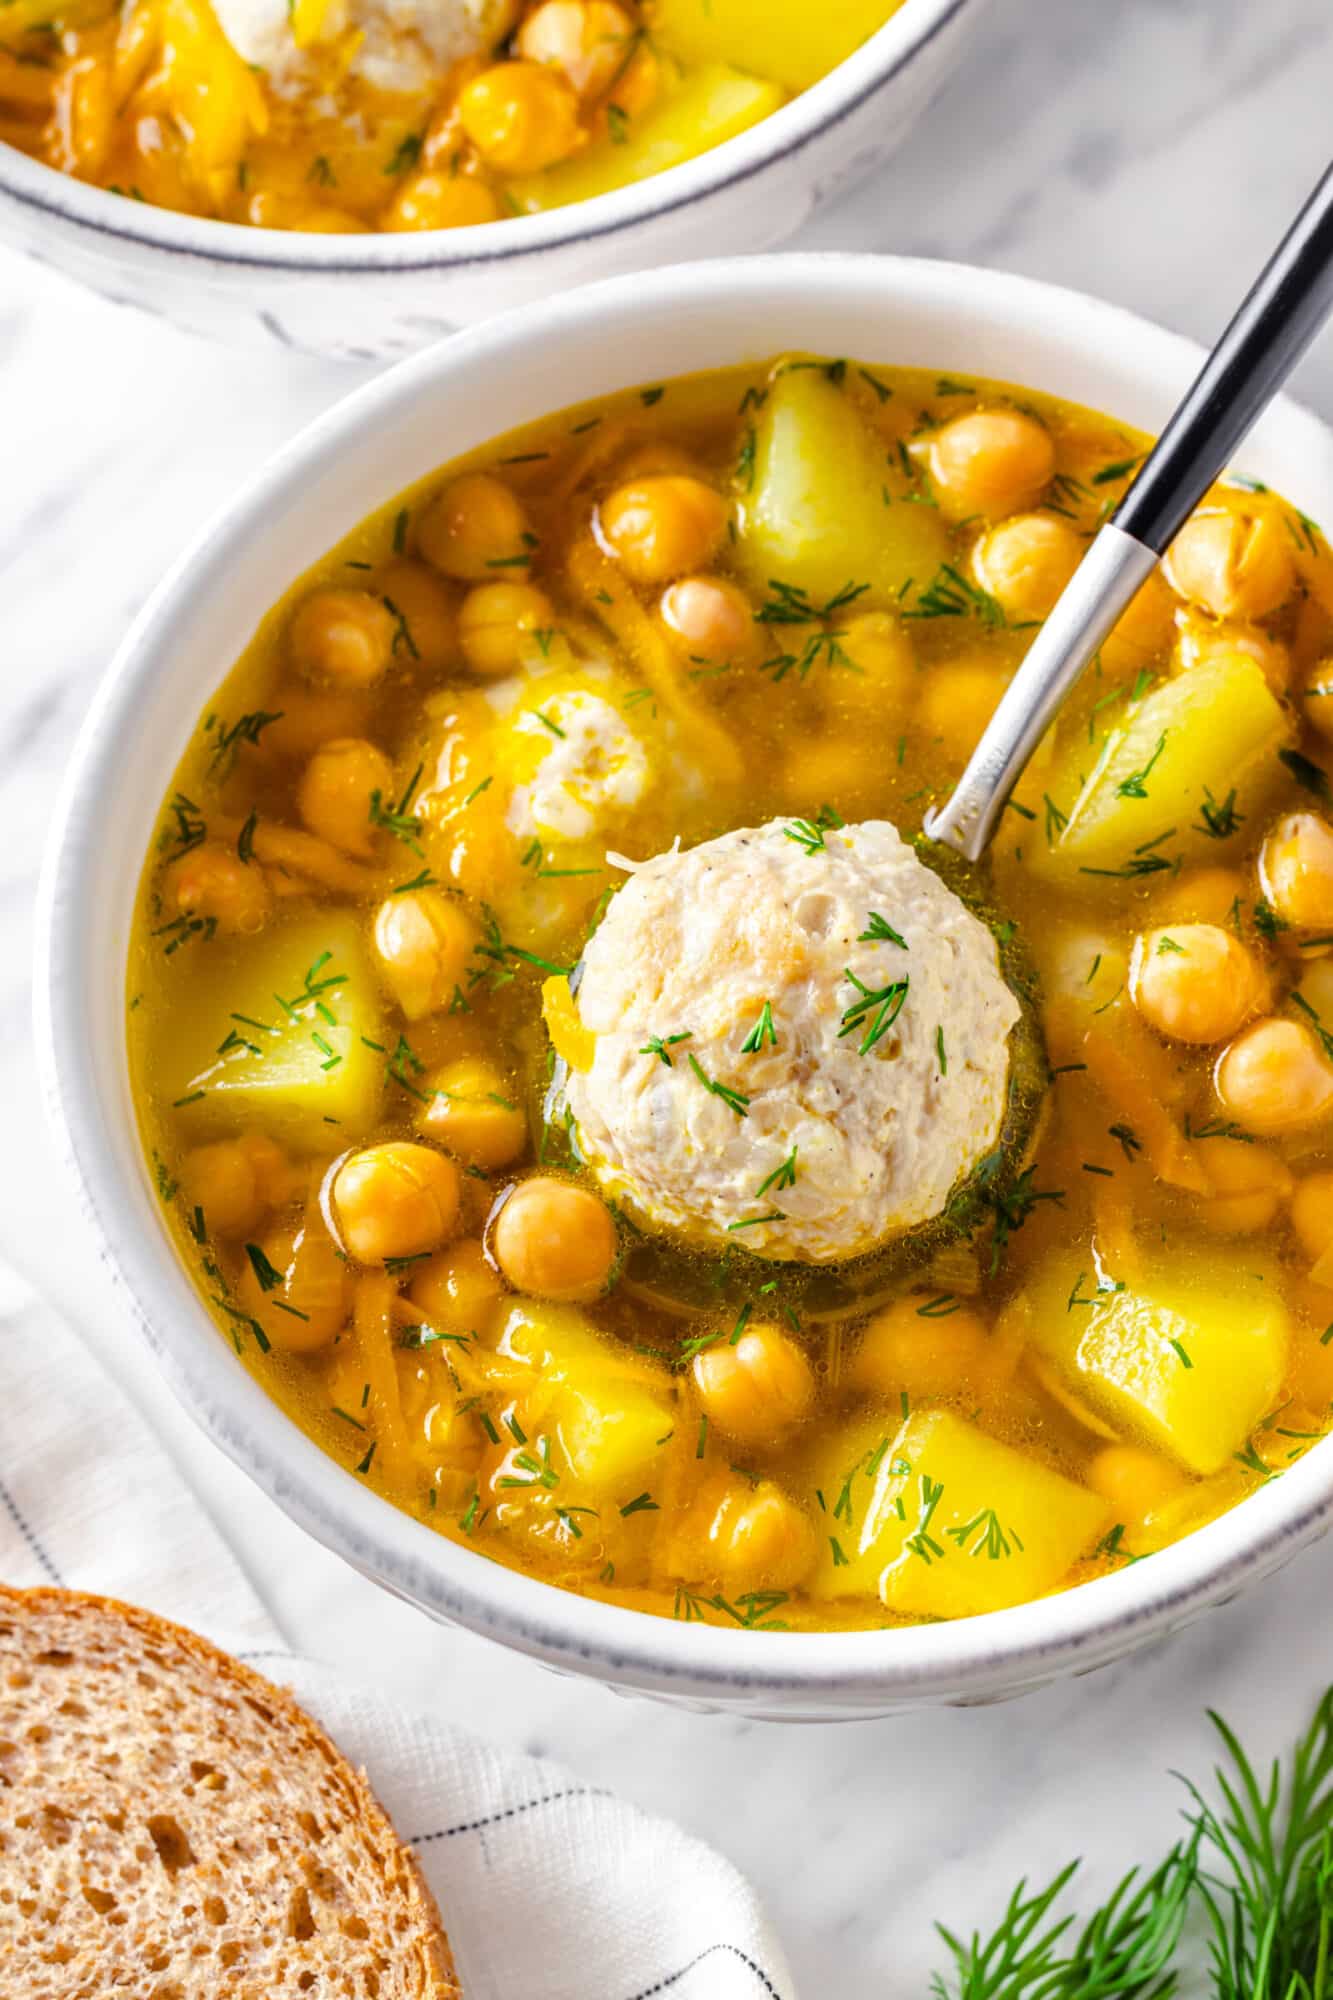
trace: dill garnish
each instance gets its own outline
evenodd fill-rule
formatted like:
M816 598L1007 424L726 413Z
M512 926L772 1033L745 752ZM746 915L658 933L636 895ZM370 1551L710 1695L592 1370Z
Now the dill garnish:
M1291 749L1280 749L1277 754L1297 783L1325 803L1333 803L1333 796L1327 775L1318 765L1298 751Z
M639 1049L639 1053L654 1055L668 1068L674 1067L673 1061L669 1052L670 1048L692 1038L692 1031L684 1031L667 1037L651 1036L649 1042Z
M761 1198L774 1187L780 1193L795 1185L797 1174L797 1154L798 1148L794 1145L789 1153L779 1165L764 1179L756 1190L756 1198Z
M1193 829L1215 839L1228 838L1243 822L1244 816L1236 810L1236 788L1232 788L1220 804L1215 798L1210 788L1204 785L1205 798L1200 807L1201 821L1193 824Z
M241 746L257 746L264 730L282 717L283 711L268 712L257 710L242 715L232 725L224 725L216 714L210 714L203 725L204 735L212 737L210 772L214 775L227 775Z
M398 802L385 804L380 790L376 788L370 794L369 821L372 826L382 828L409 847L418 857L424 859L416 837L422 830L421 819L411 811L412 803L425 766L419 763Z
M687 1061L697 1078L709 1092L718 1097L739 1117L746 1117L750 1100L748 1096L710 1078L692 1052L687 1052Z
M1168 732L1164 731L1159 736L1156 746L1146 764L1139 770L1130 774L1116 786L1117 797L1142 800L1148 798L1147 781L1164 751Z
M903 619L928 619L950 617L975 617L992 629L1006 628L1009 622L1001 604L993 595L969 580L951 563L940 564L928 588L917 594L916 607L901 612Z
M866 986L850 968L844 968L844 976L857 990L858 998L842 1013L839 1039L853 1032L868 1019L869 1024L858 1048L858 1054L865 1055L877 1044L899 1016L908 994L910 981L907 975L876 990Z
M742 1053L756 1053L761 1051L765 1045L777 1046L778 1038L770 1002L765 999L758 1018L742 1043Z
M907 941L881 913L871 912L868 918L866 930L858 935L857 942L876 942L885 941L893 943L903 949L908 949Z

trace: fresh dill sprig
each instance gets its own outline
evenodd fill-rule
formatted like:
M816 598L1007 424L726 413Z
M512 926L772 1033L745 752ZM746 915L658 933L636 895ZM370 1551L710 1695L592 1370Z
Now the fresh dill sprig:
M890 942L904 949L908 948L906 940L880 912L870 912L866 930L858 935L857 942Z
M839 1039L853 1032L864 1022L868 1022L865 1033L858 1047L858 1054L864 1055L874 1048L898 1017L908 996L910 979L907 975L876 990L866 986L850 968L844 968L844 975L857 991L857 997L842 1014Z
M692 1038L692 1031L683 1031L664 1037L654 1035L650 1036L649 1042L639 1049L639 1053L655 1056L668 1068L675 1066L669 1049Z
M382 828L409 847L419 858L425 859L416 839L422 829L420 817L412 811L412 804L424 767L419 762L398 803L385 802L379 787L371 791L369 802L369 821L372 826Z
M1006 628L1009 621L999 600L966 577L953 564L945 563L940 565L928 586L917 593L915 607L901 611L902 619L921 620L948 617L974 617L992 629Z
M1058 1907L1080 1864L1072 1862L1041 1889L1021 1880L992 1932L961 1937L937 1925L952 1962L948 1972L936 1972L929 1989L934 2000L1165 2000L1181 1992L1181 1945L1189 1918L1202 1916L1210 1939L1208 2000L1333 2000L1333 1693L1329 1689L1288 1759L1257 1770L1236 1734L1219 1715L1209 1712L1225 1753L1213 1773L1212 1797L1187 1778L1189 1833L1150 1874L1132 1870L1079 1931ZM1106 1538L1105 1553L1122 1554L1119 1528Z
M759 1053L766 1044L775 1047L778 1041L777 1032L772 1013L771 1003L765 999L758 1017L742 1044L742 1053Z
M723 1102L739 1117L747 1117L750 1100L748 1096L709 1077L693 1053L688 1052L687 1060L696 1077L710 1093L716 1096Z

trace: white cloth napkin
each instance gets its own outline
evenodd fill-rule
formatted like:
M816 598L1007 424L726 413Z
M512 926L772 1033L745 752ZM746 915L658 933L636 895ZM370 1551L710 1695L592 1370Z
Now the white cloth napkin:
M202 1632L291 1689L369 1778L400 1832L412 1843L443 1911L467 2000L509 2000L532 1992L550 2000L795 2000L795 1988L778 1944L748 1883L708 1846L546 1762L503 1753L428 1716L395 1710L322 1665L289 1652L234 1557L149 1429L80 1339L50 1310L0 1273L0 1578L12 1585L53 1584L125 1598Z

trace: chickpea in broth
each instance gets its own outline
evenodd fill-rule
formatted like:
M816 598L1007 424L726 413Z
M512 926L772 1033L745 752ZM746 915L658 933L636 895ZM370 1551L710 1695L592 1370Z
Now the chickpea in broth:
M1146 447L1113 419L1004 385L792 355L765 366L648 386L547 420L441 472L370 519L276 607L218 694L180 768L147 869L131 957L129 1021L136 1096L167 1217L223 1331L281 1406L354 1476L447 1536L559 1586L660 1615L760 1629L869 1628L996 1609L1119 1570L1240 1502L1323 1436L1333 1401L1333 821L1326 765L1333 663L1333 563L1316 525L1269 491L1216 487L1105 646L1018 789L986 870L960 876L916 834L948 791L1036 629Z

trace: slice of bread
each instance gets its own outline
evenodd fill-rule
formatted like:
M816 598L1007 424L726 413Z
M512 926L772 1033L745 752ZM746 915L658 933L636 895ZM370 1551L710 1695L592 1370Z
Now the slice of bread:
M431 1894L368 1785L289 1695L187 1630L110 1599L50 1589L15 1591L0 1586L0 1994L19 2000L455 2000L459 1993L447 1939Z

